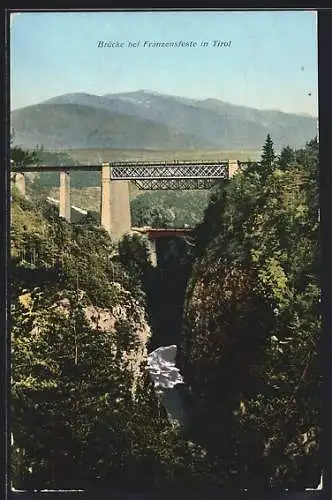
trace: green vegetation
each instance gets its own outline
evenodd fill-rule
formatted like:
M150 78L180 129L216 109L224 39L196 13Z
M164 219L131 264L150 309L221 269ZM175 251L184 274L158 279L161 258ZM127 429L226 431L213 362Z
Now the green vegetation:
M315 139L300 150L285 148L275 160L272 141L268 137L263 149L263 165L255 165L236 175L213 195L203 221L197 229L196 259L186 295L183 335L178 361L186 381L191 387L200 410L193 421L191 433L219 463L220 475L227 485L257 489L268 487L302 489L318 480L321 468L321 453L319 443L322 413L321 396L321 374L318 349L320 323L318 159L318 144Z
M131 202L132 226L135 227L150 226L156 228L176 228L193 227L201 221L208 201L209 191L158 191L146 192L135 197Z
M35 149L35 152L38 158L38 163L44 165L79 165L79 162L75 161L67 152L55 152L47 151L42 147ZM71 188L80 189L88 187L100 187L100 172L72 172L70 178ZM44 189L51 190L52 188L59 187L59 172L42 172L34 178L34 181L31 186L31 192L37 193Z
M273 142L269 134L268 133L263 149L261 160L261 165L267 174L271 172L273 169L274 162L276 157L273 146ZM283 158L285 156L284 152L283 154Z
M98 215L98 221L100 221L101 192L100 187L91 186L84 188L70 188L70 202L72 206L78 207L88 211L92 211ZM48 192L48 196L52 197L55 199L59 200L59 188L51 188Z
M15 146L14 145L11 149L11 159L15 164L22 165L37 164L39 161L39 157L38 152L34 150L30 151L23 150L22 148Z
M57 216L57 210L38 197L32 203L13 190L11 216L12 430L13 434L12 459L13 486L17 488L84 488L109 487L125 490L212 488L261 490L267 488L302 490L318 483L322 465L320 441L322 423L321 376L318 342L320 327L320 261L318 207L318 144L315 139L296 151L286 146L277 156L270 136L263 145L262 164L254 164L211 191L209 201L206 193L146 192L132 199L133 225L172 226L196 225L194 245L186 239L172 238L158 242L159 267L151 267L145 239L137 235L124 237L117 249L90 212L79 224L70 224ZM170 426L146 370L147 349L178 342L178 364L192 394L190 418L184 429ZM22 159L29 163L28 153Z
M12 433L14 442L12 448L12 478L14 487L25 489L58 488L82 488L161 489L199 484L202 480L195 464L201 462L199 447L189 445L182 437L180 431L171 427L157 399L145 368L150 329L147 319L151 313L151 305L143 289L152 286L154 269L150 266L144 241L141 237L125 238L116 253L108 234L87 217L81 224L70 224L58 217L56 209L44 202L33 204L13 191L11 241Z

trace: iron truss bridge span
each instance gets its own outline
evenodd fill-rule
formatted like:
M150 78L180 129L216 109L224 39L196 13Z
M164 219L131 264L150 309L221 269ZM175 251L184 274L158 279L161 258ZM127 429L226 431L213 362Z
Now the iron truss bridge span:
M167 179L155 179L133 180L134 184L141 190L195 190L210 189L220 181L220 179L182 179L171 178Z
M228 179L229 172L228 161L215 163L207 162L146 163L111 163L111 178L114 180L129 180L134 182L139 189L144 190L175 190L209 189L214 185L221 180Z
M222 180L227 180L230 175L230 162L227 160L217 162L197 161L176 161L170 162L155 162L133 161L124 161L105 163L97 165L19 165L11 164L11 170L13 173L18 172L27 172L64 171L69 173L73 171L101 171L104 166L110 166L110 180L125 180L134 182L139 189L144 190L180 190L209 189ZM242 170L256 162L246 161L236 161L237 167Z

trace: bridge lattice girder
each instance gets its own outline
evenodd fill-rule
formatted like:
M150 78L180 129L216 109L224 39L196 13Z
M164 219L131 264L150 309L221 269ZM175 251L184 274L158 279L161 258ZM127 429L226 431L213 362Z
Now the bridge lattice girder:
M229 160L217 162L197 161L151 162L117 162L109 163L111 168L111 180L124 180L133 181L139 189L146 190L178 190L209 189L214 185L222 180L229 178ZM102 165L74 165L66 166L44 165L13 165L11 167L12 172L26 172L67 171L68 173L72 171L102 171ZM243 169L256 162L246 161L237 161L238 167Z
M172 178L168 179L152 179L134 180L135 185L141 190L186 190L209 189L213 187L214 185L220 181L220 179L181 179Z
M142 190L166 190L170 189L175 190L209 189L218 182L224 179L228 179L228 162L222 162L214 163L208 162L186 163L165 164L163 165L159 164L144 163L140 164L112 164L111 174L111 178L115 180L130 180L134 181L137 187Z

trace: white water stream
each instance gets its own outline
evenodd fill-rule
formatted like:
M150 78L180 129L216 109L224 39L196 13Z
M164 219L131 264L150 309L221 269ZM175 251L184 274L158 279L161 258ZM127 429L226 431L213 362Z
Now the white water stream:
M179 384L183 384L184 382L179 370L175 365L175 360L177 349L176 345L159 347L148 355L148 369L154 384L156 393L167 412L169 419L174 423L183 424L185 415L182 401L179 392L176 387ZM316 488L306 488L306 491L322 490L323 474L322 472L320 483Z
M154 384L156 393L167 412L169 419L174 423L178 423L183 424L184 420L184 407L179 393L176 387L179 384L184 384L183 379L178 368L175 365L175 360L177 349L177 345L161 346L148 355L148 369Z

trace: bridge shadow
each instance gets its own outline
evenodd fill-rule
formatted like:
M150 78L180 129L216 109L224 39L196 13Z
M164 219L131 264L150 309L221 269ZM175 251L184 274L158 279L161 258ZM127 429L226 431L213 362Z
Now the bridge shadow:
M148 293L153 326L153 334L150 343L149 350L153 350L161 346L173 344L177 345L180 340L184 299L186 287L190 273L192 262L192 249L183 238L172 236L168 236L156 240L156 249L158 257L158 266L155 270L153 284Z

